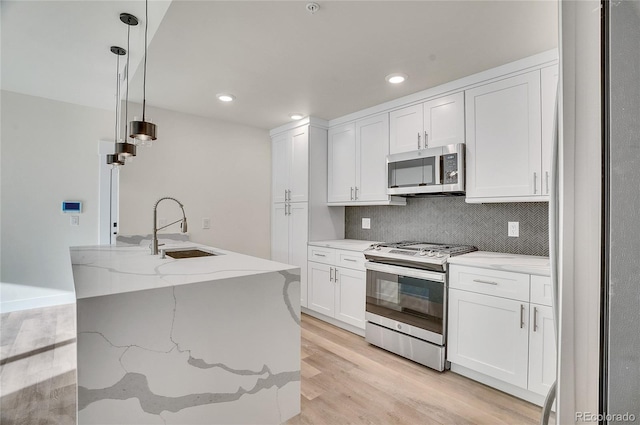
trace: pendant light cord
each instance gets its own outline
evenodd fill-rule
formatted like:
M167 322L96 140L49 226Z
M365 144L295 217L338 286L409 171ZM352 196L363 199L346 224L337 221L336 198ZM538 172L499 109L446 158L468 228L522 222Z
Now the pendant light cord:
M127 49L126 53L127 57L126 62L126 89L125 112L125 119L127 123L125 127L125 141L128 136L129 132L128 128L129 124L128 117L128 108L129 86L129 76L130 68L129 70L130 59L129 61L130 55L129 56L130 48L130 31L131 25L127 25Z
M118 143L118 136L119 130L118 119L120 90L119 83L119 61L120 55L116 54L117 58L116 75L116 102L115 109L116 117L115 121L114 138L114 143ZM117 148L117 144L115 147Z
M148 0L145 0L145 50L144 59L143 82L143 112L142 121L145 122L146 100L146 83L147 61L147 43L148 21Z

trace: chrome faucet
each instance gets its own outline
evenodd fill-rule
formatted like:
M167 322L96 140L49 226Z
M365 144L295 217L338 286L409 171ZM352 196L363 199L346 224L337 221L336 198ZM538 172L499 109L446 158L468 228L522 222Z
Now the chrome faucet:
M181 221L181 232L186 234L187 230L187 221L184 209L183 204L176 199L172 197L162 197L155 203L153 211L153 237L151 247L151 255L158 255L158 247L163 244L158 244L157 231L177 223ZM175 221L159 228L157 226L157 208L159 203L164 200L171 200L175 201L179 205L182 210L183 218Z

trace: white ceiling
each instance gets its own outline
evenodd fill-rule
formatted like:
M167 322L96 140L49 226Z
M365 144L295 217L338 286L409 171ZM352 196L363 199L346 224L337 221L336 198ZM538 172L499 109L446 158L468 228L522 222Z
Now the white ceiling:
M305 8L307 1L172 1L149 1L151 43L148 54L147 105L270 129L289 121L288 114L295 112L326 119L331 119L477 72L557 47L557 2L548 0L524 1L316 1L321 7L313 16ZM2 4L2 89L103 108L113 108L115 86L115 56L108 52L109 45L126 43L126 27L118 19L119 12L127 11L143 19L144 1L7 1ZM132 30L131 59L136 65L142 57L142 24ZM140 101L142 92L141 66L131 81L130 100ZM410 77L403 85L391 86L383 78L391 72L403 72ZM238 97L234 103L221 103L214 96L220 92L229 92Z

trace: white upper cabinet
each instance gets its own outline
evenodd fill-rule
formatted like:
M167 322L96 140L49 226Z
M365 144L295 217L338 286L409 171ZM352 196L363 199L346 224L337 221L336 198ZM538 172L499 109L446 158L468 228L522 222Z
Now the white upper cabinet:
M392 154L417 150L422 147L421 143L424 125L423 120L423 104L416 105L389 112L390 125L389 153Z
M392 154L418 150L456 143L464 143L465 139L464 104L464 95L462 91L454 94L437 98L426 102L390 112L390 130L389 153Z
M541 149L542 159L542 195L549 195L552 176L552 150L554 134L554 126L556 114L556 103L558 79L559 75L558 66L555 65L541 69L541 96L542 118L542 144Z
M465 142L464 101L464 93L461 92L435 99L423 104L424 113L424 133L423 148L430 148L452 144Z
M327 200L330 205L386 205L390 204L401 205L407 204L405 200L387 195L387 168L386 159L389 147L389 117L386 113L330 128L328 134L328 187Z
M468 202L497 202L523 201L528 197L540 197L542 193L541 184L541 133L540 70L531 72L477 87L465 92L467 152L466 162L467 166L466 194Z
M356 160L355 164L356 170L356 191L355 196L357 201L388 201L387 188L387 168L386 159L388 152L389 117L387 113L356 121Z
M272 160L273 168L272 172L273 188L273 202L279 203L284 202L303 202L308 200L308 176L309 172L308 163L308 127L304 126L289 131L274 137L272 140Z
M356 185L356 146L355 123L350 123L329 129L328 136L328 202L349 202L353 200L354 196L354 189Z

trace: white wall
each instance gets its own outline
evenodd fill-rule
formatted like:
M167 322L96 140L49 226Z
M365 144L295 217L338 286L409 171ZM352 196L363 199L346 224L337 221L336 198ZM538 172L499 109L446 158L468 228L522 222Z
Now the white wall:
M4 91L1 100L2 139L0 159L1 191L0 207L1 215L2 251L0 279L5 282L68 290L74 289L68 247L72 246L98 244L98 143L100 139L113 137L113 112ZM79 200L84 203L79 226L70 226L69 216L61 213L62 200Z
M138 147L138 156L122 168L120 176L120 234L148 234L152 232L153 206L158 199L164 196L175 197L184 204L192 241L265 258L270 258L271 145L268 131L221 121L149 107L146 114L158 125L158 140L149 148ZM171 201L163 201L158 208L158 219L165 218L168 223L182 217L179 207ZM211 230L202 230L202 220L205 216L211 218ZM178 232L180 228L176 225L166 231ZM130 120L132 116L131 109L138 111L138 106L130 107Z

